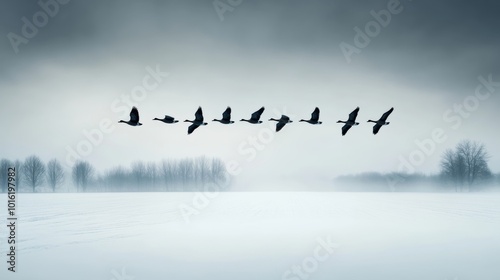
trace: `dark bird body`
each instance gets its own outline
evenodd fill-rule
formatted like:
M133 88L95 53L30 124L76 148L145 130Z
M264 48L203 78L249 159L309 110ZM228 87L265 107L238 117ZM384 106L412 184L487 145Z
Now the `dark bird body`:
M259 124L263 122L259 120L261 119L260 118L265 109L266 108L262 107L260 109L252 114L250 120L242 119L239 121L245 121L254 124Z
M359 125L359 124L356 120L359 110L359 107L356 108L356 109L349 114L349 119L346 121L342 121L340 120L336 123L342 123L346 124L342 127L342 135L344 136L352 126Z
M311 119L307 120L302 119L298 122L307 122L311 124L322 124L321 120L320 122L319 119L320 111L318 107L317 106L311 115Z
M166 116L162 119L156 118L152 119L155 120L161 121L168 124L176 123L179 121L174 119L176 118L170 117L172 116L164 115Z
M223 112L222 117L223 118L219 120L217 119L212 120L215 121L219 122L223 124L231 124L235 122L233 121L231 121L231 109L230 107L226 107L228 108Z
M130 120L128 121L120 120L119 123L125 123L132 126L140 126L143 124L139 122L139 113L137 108L135 107L133 107L130 113Z
M390 114L393 112L394 108L391 108L389 111L385 112L382 116L378 121L368 120L368 122L372 122L376 124L374 125L373 129L373 134L376 135L382 126L387 125L391 124L390 123L386 121Z
M200 106L197 111L195 113L195 120L191 121L192 120L186 120L183 122L189 122L193 124L188 127L188 134L190 134L197 128L202 125L208 125L204 121L202 110L202 109Z
M294 121L291 121L289 117L285 115L282 115L280 119L276 119L272 118L268 120L271 121L275 121L277 122L276 127L276 132L280 131L287 123L291 123Z

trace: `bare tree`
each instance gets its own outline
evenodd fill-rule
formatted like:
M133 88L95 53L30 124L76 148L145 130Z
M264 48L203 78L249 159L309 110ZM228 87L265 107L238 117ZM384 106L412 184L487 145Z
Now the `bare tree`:
M8 169L9 167L13 167L11 163L8 159L1 159L0 162L0 183L2 192L7 192L7 188L8 184L7 182L8 178Z
M210 181L215 184L222 184L226 182L227 178L227 173L224 162L218 158L214 158L213 160L212 158L211 172Z
M193 160L187 158L180 160L177 164L177 173L184 189L188 188L188 184L193 183L194 173L194 167Z
M441 163L441 174L445 179L449 179L455 187L455 191L458 192L462 190L464 186L465 179L466 165L463 156L457 153L452 150L448 149L443 155Z
M15 177L16 187L19 191L23 183L22 181L23 177L22 175L23 173L23 164L21 161L17 160L14 162L14 166L16 170Z
M115 168L110 171L104 176L106 185L111 187L115 190L124 190L125 187L128 187L128 179L129 177L127 171L121 166Z
M64 171L62 166L57 159L53 159L47 163L47 180L48 184L52 187L53 192L55 192L57 186L59 186L64 180Z
M469 140L465 140L458 144L457 149L457 154L464 159L466 168L465 173L465 180L469 189L476 181L489 178L491 175L491 171L490 171L487 163L489 159L489 156L484 145L477 142L473 142Z
M469 140L466 140L459 143L456 148L455 151L449 150L444 153L441 163L441 174L450 180L455 184L457 191L464 190L464 186L469 190L473 185L479 181L491 178L491 172L487 164L489 156L484 145L477 142L473 142Z
M210 169L209 163L207 158L205 156L201 156L197 158L196 158L193 163L194 182L193 183L201 190L202 190L204 185L209 181Z
M94 173L94 169L88 162L84 161L77 161L73 167L72 174L73 180L78 190L86 191L86 189L88 185L91 180Z
M146 165L146 175L151 186L154 187L155 187L157 183L158 173L158 169L155 162L148 162Z
M137 161L131 164L131 172L137 186L138 187L142 186L144 183L146 176L146 167L142 161Z
M173 186L175 183L176 176L175 171L175 163L171 161L167 160L163 160L162 163L159 168L160 175L165 185L165 190L173 190Z
M24 163L23 168L23 172L25 180L28 186L32 187L32 191L35 192L35 188L43 184L43 179L46 171L45 167L43 163L39 157L33 155L27 158Z

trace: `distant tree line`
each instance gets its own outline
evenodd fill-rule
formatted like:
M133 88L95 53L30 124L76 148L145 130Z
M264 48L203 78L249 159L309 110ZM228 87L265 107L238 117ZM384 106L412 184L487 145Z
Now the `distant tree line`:
M489 169L488 164L489 156L484 144L468 140L464 140L457 145L454 149L447 150L442 156L440 164L440 173L428 175L416 173L412 174L395 172L383 174L374 172L352 175L340 176L335 179L334 186L336 190L347 191L444 191L462 192L478 191L494 187L500 187L500 173L495 175Z
M127 169L121 166L116 167L97 177L94 186L105 191L118 191L122 190L131 191L203 191L205 186L209 184L218 186L220 191L225 189L229 178L223 161L216 158L198 157L193 159L169 160L164 160L158 163L137 161L132 163L131 168Z
M38 156L33 155L22 161L18 160L12 161L5 159L0 159L0 190L5 193L7 189L7 168L16 167L16 183L18 191L31 192L59 192L76 191L80 192L117 191L203 191L209 183L218 187L218 191L227 189L229 178L223 161L217 158L198 157L190 159L170 160L164 160L158 163L137 161L132 163L130 168L119 166L98 174L94 168L88 161L78 161L69 170L65 170L61 163L55 158L45 164Z
M440 174L433 174L411 173L413 174L396 172L390 173L386 173L368 172L359 174L338 176L334 181L334 190L339 191L358 191L381 192L405 192L432 191L455 192L483 191L481 190L496 188L500 190L500 174L493 175L487 179L477 181L470 186L466 185L459 187L449 178Z
M357 191L380 192L403 192L426 191L445 191L447 188L439 174L429 175L418 173L411 173L413 174L396 172L388 173L366 172L364 173L338 176L334 182L334 189L338 191Z

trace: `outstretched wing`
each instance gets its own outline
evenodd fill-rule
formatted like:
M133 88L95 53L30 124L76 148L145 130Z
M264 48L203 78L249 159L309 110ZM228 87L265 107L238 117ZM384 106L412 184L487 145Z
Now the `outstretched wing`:
M137 123L139 122L139 113L137 108L135 107L133 107L130 113L130 122Z
M195 120L198 122L203 122L204 118L203 117L202 109L203 108L199 107L195 114Z
M164 120L168 122L173 122L174 120L174 118L170 116L166 115L165 114Z
M278 132L285 126L286 122L278 122L276 125L276 132Z
M319 118L320 111L318 107L317 106L311 115L311 121L314 122L318 122Z
M359 107L357 107L354 111L349 114L349 118L348 121L351 122L355 122L356 119L359 111Z
M189 126L188 129L188 135L192 133L195 129L199 127L199 125L195 124L193 124Z
M382 126L383 125L377 124L375 126L374 124L373 130L373 134L376 135Z
M346 124L342 127L342 134L343 136L346 135L346 134L351 127L351 126L352 125Z
M263 113L265 109L266 108L262 107L260 109L252 114L251 117L252 120L257 121L260 119L262 113Z
M230 121L231 117L231 109L230 107L226 107L228 108L224 111L222 115L224 121L225 120Z
M279 121L279 122L288 123L290 119L288 116L284 115L282 115Z
M383 114L380 120L381 121L385 122L389 116L393 111L394 108L391 108L390 110Z

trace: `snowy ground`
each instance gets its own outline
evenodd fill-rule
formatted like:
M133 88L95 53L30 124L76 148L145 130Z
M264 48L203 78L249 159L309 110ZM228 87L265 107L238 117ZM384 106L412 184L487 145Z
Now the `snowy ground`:
M9 272L5 261L0 266L0 279L104 280L195 279L239 280L254 279L374 279L463 280L500 279L500 194L322 193L224 193L214 197L203 198L193 193L31 194L18 195L17 273ZM6 201L5 197L0 200L0 238L2 261L7 260Z

